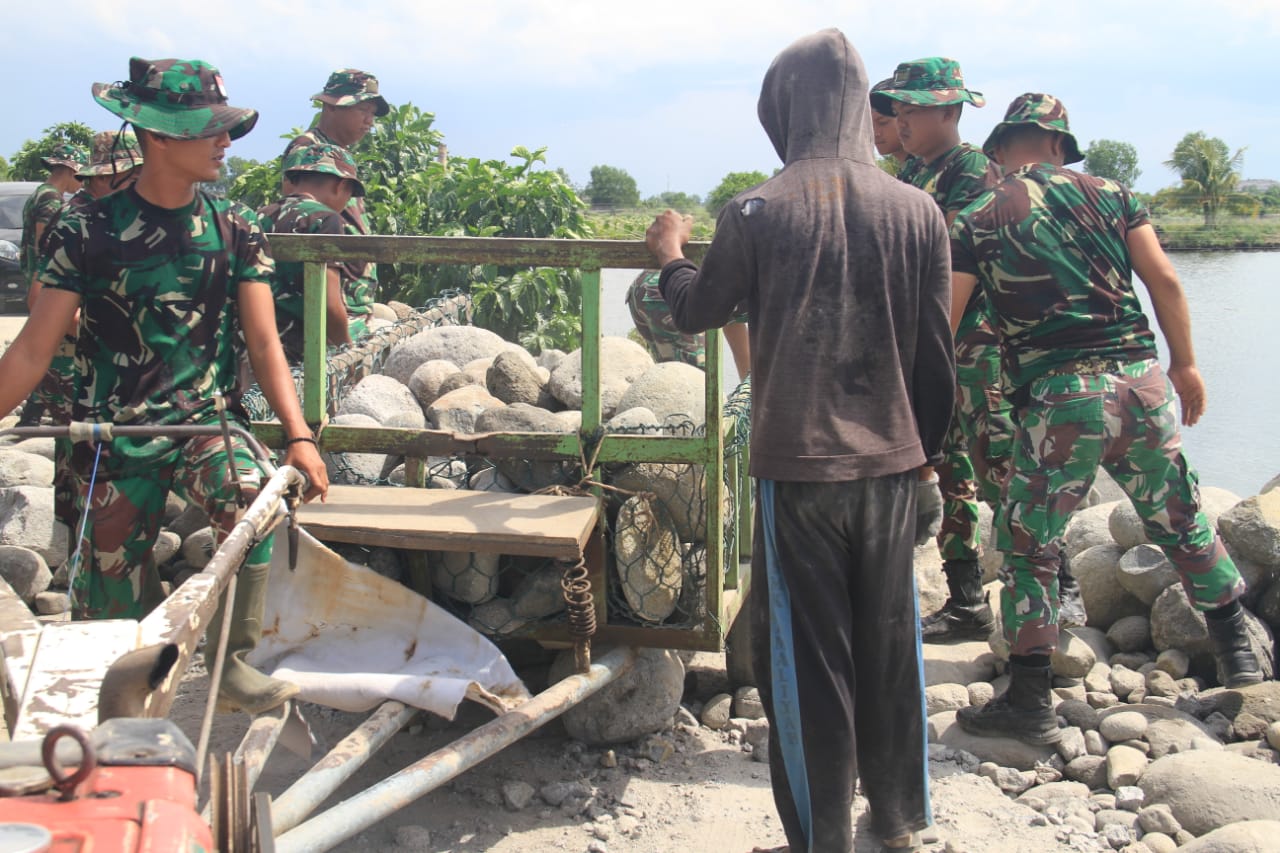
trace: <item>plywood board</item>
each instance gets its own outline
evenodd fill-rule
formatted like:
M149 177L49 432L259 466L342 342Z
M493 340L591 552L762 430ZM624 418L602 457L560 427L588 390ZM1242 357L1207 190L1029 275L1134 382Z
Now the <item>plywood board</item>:
M299 519L312 535L323 541L415 549L495 553L577 559L596 524L599 506L596 498L367 486L332 486L325 503L312 502L299 508Z
M124 654L135 649L138 641L138 622L131 620L99 620L44 625L30 672L13 736L14 740L39 738L57 724L71 724L89 730L97 725L98 696L102 679L110 665Z

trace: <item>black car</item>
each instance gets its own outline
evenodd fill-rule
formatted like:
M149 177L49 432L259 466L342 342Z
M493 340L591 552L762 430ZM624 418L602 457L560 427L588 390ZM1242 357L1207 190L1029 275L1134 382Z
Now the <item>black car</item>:
M27 312L26 300L29 283L21 278L19 263L19 247L22 231L22 213L26 201L40 184L36 182L0 182L0 314L23 314Z

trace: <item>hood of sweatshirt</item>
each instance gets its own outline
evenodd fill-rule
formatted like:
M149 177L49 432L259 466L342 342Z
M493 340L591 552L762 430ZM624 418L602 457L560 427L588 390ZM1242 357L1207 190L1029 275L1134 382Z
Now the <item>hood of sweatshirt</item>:
M758 116L778 155L787 164L806 159L841 158L868 164L875 164L867 74L859 54L843 33L836 29L825 29L797 40L776 57L765 75L758 104Z

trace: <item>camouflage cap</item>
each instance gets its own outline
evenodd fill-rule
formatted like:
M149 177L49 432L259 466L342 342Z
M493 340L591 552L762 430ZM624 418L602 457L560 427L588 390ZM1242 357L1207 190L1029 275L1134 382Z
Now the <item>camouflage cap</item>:
M364 186L359 179L355 162L349 151L341 146L323 143L295 147L286 155L282 169L286 174L297 171L313 172L334 175L354 182L353 195L362 197L365 193Z
M1056 97L1041 93L1024 93L1013 100L1006 112L1004 120L994 127L984 144L983 150L989 157L993 157L1002 135L1008 129L1017 126L1031 125L1062 134L1064 138L1064 164L1072 164L1084 159L1076 139L1069 129L1068 115L1065 107Z
M143 157L135 135L130 132L101 131L94 136L90 157L87 164L78 170L78 175L83 178L104 175L120 174L143 164Z
M336 106L350 106L366 101L375 101L375 115L380 116L386 115L390 108L388 103L379 93L378 81L375 75L356 69L347 68L335 70L330 76L323 90L319 93L312 96L312 100Z
M46 167L51 169L56 166L64 166L70 168L74 171L78 171L87 161L87 155L83 149L69 142L64 142L56 144L49 154L41 157L41 161Z
M945 57L929 57L899 64L888 86L882 90L888 98L919 106L939 106L964 103L970 103L977 107L985 106L985 99L980 92L966 89L959 62Z
M130 76L128 82L96 83L92 88L93 96L98 103L135 126L163 136L181 139L207 138L227 132L233 140L242 137L252 129L259 117L256 110L228 106L222 78L217 68L200 60L163 59L154 61L133 57L130 61Z
M893 116L893 100L884 91L892 87L893 78L887 78L875 84L871 89L869 97L871 106L877 113L887 116Z

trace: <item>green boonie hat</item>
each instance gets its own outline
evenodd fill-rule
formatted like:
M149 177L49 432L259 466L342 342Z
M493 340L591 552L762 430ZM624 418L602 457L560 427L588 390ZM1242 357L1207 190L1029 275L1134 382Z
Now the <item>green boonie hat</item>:
M959 63L952 59L944 57L929 57L899 64L889 85L883 91L889 98L918 106L941 106L968 102L979 108L985 105L985 99L980 92L966 89Z
M875 84L871 89L869 97L871 106L876 112L886 116L894 115L893 106L893 99L884 92L893 85L893 78L887 78Z
M226 131L233 140L242 137L252 129L258 118L257 110L229 106L222 78L217 68L200 60L163 59L154 61L133 57L130 61L130 77L127 82L97 83L92 86L93 96L100 105L134 125L162 136L181 139L212 138Z
M390 110L389 104L379 93L378 81L375 75L356 69L346 68L335 70L330 76L322 92L312 96L312 100L336 106L350 106L366 101L374 101L376 105L375 116L385 116Z
M1041 93L1024 93L1013 100L1006 112L1004 120L994 127L983 146L984 153L992 157L1003 133L1013 126L1031 125L1062 134L1065 138L1065 164L1071 164L1084 159L1076 139L1069 129L1068 115L1065 107L1056 97Z
M318 143L295 148L287 154L283 167L283 172L306 171L333 175L353 181L355 185L353 195L362 197L365 193L364 187L358 176L355 161L350 153L343 147L331 144Z
M77 172L81 178L119 174L142 165L143 157L135 135L129 132L102 131L95 135L88 163Z
M51 169L56 166L64 166L70 168L74 171L78 171L87 161L87 155L83 149L69 142L64 142L55 145L50 154L41 157L41 161L46 167Z

